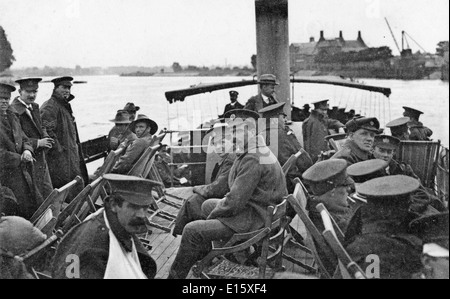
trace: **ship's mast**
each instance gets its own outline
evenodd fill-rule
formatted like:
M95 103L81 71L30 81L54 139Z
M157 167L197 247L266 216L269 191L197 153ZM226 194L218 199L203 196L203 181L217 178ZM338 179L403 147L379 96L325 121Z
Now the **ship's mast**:
M277 98L281 102L287 102L284 108L286 114L290 117L291 113L290 98L290 72L289 49L288 3L288 0L255 0L256 22L257 54L257 72L259 77L262 74L270 73L275 75L281 84L276 89Z

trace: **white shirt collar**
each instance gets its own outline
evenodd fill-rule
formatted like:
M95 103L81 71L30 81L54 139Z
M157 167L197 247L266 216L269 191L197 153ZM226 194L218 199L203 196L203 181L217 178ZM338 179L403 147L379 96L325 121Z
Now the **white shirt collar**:
M19 96L18 99L26 108L31 108L32 109L31 103L30 105L29 105L24 102Z

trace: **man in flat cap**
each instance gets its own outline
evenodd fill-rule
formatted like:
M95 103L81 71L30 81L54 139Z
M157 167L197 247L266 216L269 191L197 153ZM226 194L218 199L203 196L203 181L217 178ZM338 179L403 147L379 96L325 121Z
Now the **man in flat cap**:
M135 106L135 104L131 102L128 102L123 109L124 110L128 112L130 116L130 120L133 121L136 119L136 114L140 109L140 107L139 106Z
M213 128L207 133L211 135L211 141L214 147L214 151L219 155L220 159L213 169L211 180L211 183L206 185L196 186L192 189L194 194L187 199L178 213L172 232L174 236L181 235L185 226L189 223L196 220L206 219L208 215L204 215L201 208L205 200L213 198L223 198L229 190L228 181L231 168L236 158L232 148L231 134L226 123L219 122L215 124Z
M34 177L42 196L45 198L53 191L53 186L47 164L46 152L53 147L54 140L49 136L45 128L42 124L39 105L35 102L41 78L24 78L15 81L20 85L19 96L14 99L11 105L18 113L22 129L29 139L33 147L36 161L33 164Z
M269 74L264 74L260 76L260 77L257 83L259 84L260 90L259 94L250 98L245 105L244 109L253 111L257 112L262 109L270 105L275 104L279 102L276 98L275 91L275 86L279 85L275 75Z
M152 201L151 196L152 188L160 183L136 177L113 174L104 174L104 178L108 183L111 189L111 193L105 200L105 207L96 212L87 219L70 230L60 242L53 260L52 277L59 279L73 278L90 279L139 279L154 278L157 268L156 264L139 240L137 235L146 232L147 211ZM73 269L72 263L75 257L79 261L76 265L79 269Z
M109 143L110 150L115 150L125 141L124 147L126 147L132 142L137 139L137 135L130 130L129 126L132 121L130 119L130 115L128 111L124 110L118 110L114 119L109 120L115 124L113 128L110 131L108 135Z
M144 152L151 144L152 136L156 133L158 129L158 125L152 120L145 115L139 114L136 119L130 125L130 130L137 135L137 139L132 142L127 148L125 153L121 156L114 166L111 172L119 174L127 174L131 170L134 165L139 159Z
M413 278L424 279L449 279L449 211L443 213L422 217L413 221L410 225L412 232L416 233L423 241L422 254L422 258L423 270L418 274L413 276Z
M341 150L340 150L331 158L345 159L349 165L359 162L365 161L371 158L371 153L376 135L381 134L380 126L378 120L375 118L367 118L363 117L361 118L355 118L348 122L347 121L346 127L348 136Z
M404 110L403 116L405 117L409 117L410 119L408 125L410 132L410 140L424 141L428 141L432 140L430 138L433 133L433 131L427 127L423 125L423 123L419 121L420 115L425 113L423 113L423 112L413 108L408 107L404 107L403 106Z
M311 113L310 117L304 121L302 126L303 140L305 149L310 155L314 163L318 160L320 154L329 150L329 147L325 138L326 136L330 135L330 130L334 130L340 133L344 133L343 129L344 125L340 122L334 119L328 118L327 114L329 107L328 100L324 100L313 103L315 108Z
M392 136L397 138L401 140L410 140L410 135L408 125L409 121L410 123L410 118L408 117L403 117L396 119L386 124L386 127L390 129L391 133Z
M409 224L411 220L409 216L409 210L410 194L417 190L421 184L416 179L406 176L393 176L377 178L356 186L356 190L359 195L367 200L367 204L358 208L352 217L346 233L344 245L348 253L352 258L364 271L370 270L371 278L392 279L408 279L421 269L420 255L422 242L419 238L410 233Z
M41 114L42 122L48 134L54 141L53 147L48 150L47 157L47 161L53 186L56 188L60 188L70 182L77 176L82 176L86 185L88 182L87 173L84 172L85 168L83 157L80 157L80 151L79 146L80 142L77 127L70 102L75 98L71 93L72 81L73 77L61 77L51 80L54 84L53 94L50 99L43 103L41 110ZM70 201L81 189L74 190L73 194L68 196Z
M228 183L230 190L223 199L210 199L204 202L202 206L203 213L208 216L206 220L198 220L190 223L185 226L177 255L171 267L169 278L176 279L186 278L192 266L199 260L206 256L211 249L211 242L221 240L226 241L236 233L244 233L259 229L264 226L267 206L279 204L287 194L285 178L280 165L265 143L262 137L257 135L257 120L259 116L256 112L244 109L230 111L224 116L233 132L238 157L234 162L230 172Z
M242 109L245 107L240 103L238 101L238 97L239 93L237 91L233 90L229 92L230 99L230 103L229 103L225 106L223 114L218 117L221 118L229 111L236 109Z
M0 83L0 177L0 181L2 185L11 189L17 199L19 207L18 215L27 219L31 217L38 207L43 202L43 198L36 185L34 174L32 170L32 162L34 161L33 152L33 148L28 138L23 131L16 111L9 105L11 94L16 88L7 84Z

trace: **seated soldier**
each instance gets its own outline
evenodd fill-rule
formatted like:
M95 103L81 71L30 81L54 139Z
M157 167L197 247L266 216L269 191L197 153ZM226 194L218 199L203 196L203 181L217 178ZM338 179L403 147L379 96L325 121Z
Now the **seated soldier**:
M138 137L130 130L129 125L131 122L129 113L125 110L118 110L116 114L115 119L111 120L110 121L116 124L110 131L108 135L109 143L109 147L111 151L116 150L123 142L125 147L129 145L133 141Z
M390 129L391 133L392 136L397 138L401 140L410 140L410 135L408 125L410 118L408 117L403 117L394 120L386 124L386 127Z
M426 279L449 279L449 213L448 212L428 216L417 219L410 224L412 232L416 233L423 240L422 259L423 268L421 272L413 276L413 278Z
M276 158L266 145L262 137L257 135L257 126L256 121L259 116L256 112L243 109L230 111L224 117L230 121L229 125L233 130L233 136L236 147L237 157L230 171L229 184L230 191L221 199L209 199L203 204L202 209L208 216L206 220L197 220L186 225L184 229L179 250L170 270L169 278L182 279L186 277L195 262L205 257L211 249L211 242L221 240L226 241L236 233L245 233L259 229L264 226L267 208L270 205L278 205L287 194L285 178L280 165Z
M348 135L347 139L340 150L332 156L332 159L342 159L346 160L349 166L355 163L365 161L370 159L372 149L375 135L381 134L380 126L378 120L375 118L355 118L346 123L346 127Z
M293 183L293 179L297 177L301 177L302 173L312 166L313 162L309 154L303 149L295 135L286 125L285 119L286 115L283 110L285 103L278 103L259 110L261 117L266 119L266 126L260 129L260 134L264 137L266 144L279 161L280 165L284 165L290 157L300 151L303 152L290 169L286 178L287 188L290 195L294 190L295 186ZM270 139L276 139L275 142Z
M398 175L393 176L377 178L356 186L357 193L367 199L367 204L358 208L350 222L346 233L344 246L351 257L365 272L369 266L380 271L373 271L374 278L389 279L408 279L421 268L420 255L421 240L415 236L409 233L409 205L410 195L419 188L420 184L418 180L407 176ZM379 260L378 268L373 264L374 260L370 256L377 256Z
M154 278L156 271L156 264L139 240L137 235L147 232L146 221L147 210L152 201L150 199L152 188L160 183L136 177L112 174L104 174L104 178L109 184L111 188L111 193L105 200L105 206L68 232L59 244L53 261L52 272L52 277L59 279L73 278L90 279L139 279ZM76 255L79 259L79 277L67 277L68 255Z
M404 110L403 116L405 117L409 117L410 119L408 125L410 132L410 140L425 141L431 141L430 137L432 136L433 132L432 130L422 124L419 120L421 114L425 114L421 111L408 107L404 107L403 106Z
M141 114L137 116L137 119L130 124L130 130L137 135L137 139L132 142L128 147L126 151L119 159L114 166L111 172L113 173L124 174L128 173L144 152L150 145L152 139L152 135L156 133L158 129L158 125L152 120L145 115Z
M25 264L16 257L27 253L45 241L46 237L40 230L36 228L28 221L20 217L12 216L8 216L4 217L0 217L0 279L31 279L33 278L26 268Z
M207 215L203 215L201 207L205 200L212 198L223 198L229 190L228 183L228 179L231 168L236 157L232 150L232 143L230 147L230 132L225 128L229 125L222 126L217 123L209 133L213 136L211 141L214 146L214 151L220 156L220 160L216 165L213 171L212 176L211 183L207 185L196 186L192 189L194 194L187 199L178 213L173 230L173 236L181 235L185 226L190 222L197 220L206 219Z

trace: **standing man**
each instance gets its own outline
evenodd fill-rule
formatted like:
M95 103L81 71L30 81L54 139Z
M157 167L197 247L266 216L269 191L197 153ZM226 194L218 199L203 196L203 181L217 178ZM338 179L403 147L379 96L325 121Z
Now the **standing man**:
M425 114L423 112L409 107L403 107L405 111L404 110L403 116L405 117L409 117L410 119L410 123L409 121L408 126L410 130L410 140L425 141L430 141L431 139L430 138L433 133L433 131L427 127L422 124L419 120L421 114Z
M14 99L11 106L15 109L18 114L22 129L29 139L33 148L36 160L34 164L34 176L41 195L45 198L53 191L53 187L47 163L46 155L46 151L52 148L54 140L50 138L42 124L40 114L39 105L35 102L38 89L38 83L43 79L39 78L25 78L15 81L20 85L19 96Z
M285 178L280 165L275 157L266 146L262 137L257 135L257 126L256 121L259 116L256 112L245 110L233 110L223 117L231 120L229 125L233 132L238 156L231 169L228 181L230 191L221 199L208 199L202 206L203 213L208 216L206 220L193 221L185 226L177 255L171 267L169 278L176 279L185 279L194 263L206 256L211 249L211 242L217 240L227 240L237 233L244 233L259 229L264 226L267 206L280 204L287 194Z
M136 177L111 174L105 174L104 178L111 188L111 193L105 200L105 207L99 210L88 219L76 226L66 234L58 246L53 262L52 278L61 279L72 278L91 279L139 279L154 278L157 268L156 264L139 240L137 235L147 232L146 221L147 210L152 201L151 198L152 188L160 183ZM68 257L76 255L79 259L79 277L67 277L67 266L69 268Z
M221 118L229 111L236 109L243 109L244 107L242 104L237 101L239 93L236 91L233 90L229 92L230 98L230 102L232 103L229 103L226 105L223 113L219 118Z
M52 80L54 84L54 89L51 98L44 103L41 108L41 114L42 122L49 136L54 140L54 144L48 153L47 160L51 178L54 187L59 188L70 182L77 176L83 177L85 184L88 183L87 173L83 173L81 168L85 168L83 157L80 157L79 143L80 144L77 127L70 102L75 98L71 93L72 81L73 77L60 77Z
M19 208L18 215L24 218L29 219L43 201L43 199L36 185L33 175L32 164L34 160L33 155L33 148L27 137L22 130L17 114L9 104L11 93L16 90L15 87L7 84L0 83L0 179L1 185L10 188L16 197Z
M257 112L262 109L270 105L278 103L275 94L275 86L280 84L277 81L276 76L271 74L264 74L259 77L258 83L260 87L260 91L258 95L251 97L247 102L244 109L253 111Z
M410 135L408 125L409 121L410 123L410 118L408 117L403 117L396 119L386 124L386 127L390 129L391 133L392 136L397 138L401 140L410 140Z
M346 160L349 166L356 163L368 160L371 158L371 153L376 135L381 134L379 122L376 118L354 118L346 124L347 131L348 135L347 139L343 145L342 149L337 152L332 158L337 159L342 159Z
M330 150L325 137L330 135L329 129L337 130L340 133L344 133L343 129L344 125L340 122L334 119L328 118L327 114L329 108L328 99L313 103L315 108L311 113L310 117L303 122L302 128L304 145L305 149L310 155L314 163L318 160L320 153Z

